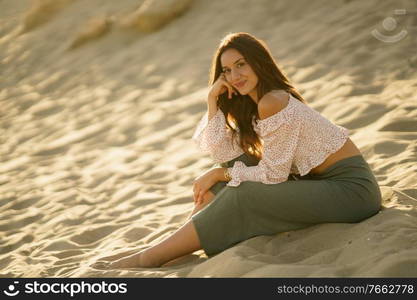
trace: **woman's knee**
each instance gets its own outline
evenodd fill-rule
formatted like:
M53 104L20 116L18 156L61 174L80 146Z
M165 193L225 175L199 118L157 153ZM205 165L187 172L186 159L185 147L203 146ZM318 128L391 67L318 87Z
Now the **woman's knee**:
M243 181L245 182L241 182L239 186L233 189L236 192L236 196L239 198L241 202L245 202L247 199L249 202L253 202L254 197L260 196L263 187L261 183L252 181Z
M242 197L240 189L237 187L232 187L226 186L222 191L221 195L219 197L218 201L222 202L221 206L226 207L230 207L234 209L236 209L241 205L240 201Z

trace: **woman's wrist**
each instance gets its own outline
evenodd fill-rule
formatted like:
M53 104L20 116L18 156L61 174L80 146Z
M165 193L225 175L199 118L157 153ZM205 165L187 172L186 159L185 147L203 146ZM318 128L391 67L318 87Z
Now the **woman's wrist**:
M225 181L227 182L231 180L230 171L229 173L228 168L220 167L215 169L216 173L216 177L218 181Z
M230 173L229 168L224 168L224 172L223 174L224 176L226 181L228 182L232 180L231 174Z
M207 99L208 102L211 103L217 103L218 97L219 96L214 96L210 94L208 94Z

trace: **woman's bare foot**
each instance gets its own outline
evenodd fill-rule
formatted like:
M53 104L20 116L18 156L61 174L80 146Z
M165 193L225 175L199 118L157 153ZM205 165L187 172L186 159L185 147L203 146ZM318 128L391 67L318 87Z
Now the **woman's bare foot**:
M132 249L115 254L109 256L103 257L100 258L99 261L114 261L120 258L125 257L131 255L135 253L139 253L138 252L143 249L138 248L140 249Z
M124 251L119 253L104 257L99 258L99 260L92 264L90 266L97 269L109 269L109 267L112 262L124 257L129 256L140 251L137 249L129 249L131 250Z
M124 257L112 262L107 266L110 268L138 268L140 267L145 268L160 267L161 263L152 260L146 252L146 250L141 251L141 252Z

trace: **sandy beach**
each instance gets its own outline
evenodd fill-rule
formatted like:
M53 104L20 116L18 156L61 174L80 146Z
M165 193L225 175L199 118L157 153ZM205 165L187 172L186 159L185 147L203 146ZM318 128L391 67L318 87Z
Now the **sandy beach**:
M147 1L75 0L3 1L0 7L0 277L417 277L417 2L412 0L369 1L245 0L216 1L194 0ZM264 40L280 66L311 107L336 124L349 128L350 137L371 167L380 185L383 197L383 209L376 215L360 223L341 223L321 224L302 230L251 238L209 259L202 249L159 268L99 270L90 266L100 258L135 249L144 249L163 239L183 224L193 208L192 185L194 179L214 164L209 156L201 153L190 137L206 109L207 82L212 55L224 34L239 31L248 32Z

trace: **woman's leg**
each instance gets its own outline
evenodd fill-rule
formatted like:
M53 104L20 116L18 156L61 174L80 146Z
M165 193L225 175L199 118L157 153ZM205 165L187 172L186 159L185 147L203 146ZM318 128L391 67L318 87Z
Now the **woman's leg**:
M146 267L158 267L172 260L191 253L201 248L191 217L193 215L208 205L215 195L209 191L204 195L202 204L195 205L194 209L187 219L187 222L175 232L159 243L149 248L136 253L132 253L133 250L113 256L115 259L120 258L109 265L112 268ZM125 254L126 257L119 258Z
M158 267L172 260L201 249L201 246L193 222L189 220L176 231L166 238L157 244L147 249L143 250L138 253L119 259L109 264L109 268L121 268L144 267Z
M305 228L316 224L329 223L354 223L359 222L377 213L380 209L381 197L377 182L369 168L360 157L352 157L340 161L328 169L323 174L314 176L304 176L297 180L289 180L276 184L264 184L260 182L245 181L236 187L226 187L220 191L210 205L192 217L202 247L208 257L215 255L240 242L259 235L270 235Z
M219 182L211 191L209 190L203 197L203 203L195 205L194 209L187 218L186 223L171 235L157 244L147 249L138 252L133 250L107 257L107 259L118 259L105 267L118 268L141 267L158 267L172 260L191 253L197 250L201 249L201 244L191 217L204 208L214 199L216 193L217 193L227 184L224 182ZM254 165L258 162L244 154L226 163L219 165L225 167L233 166L235 161L243 161L248 165ZM101 267L101 263L93 265Z

